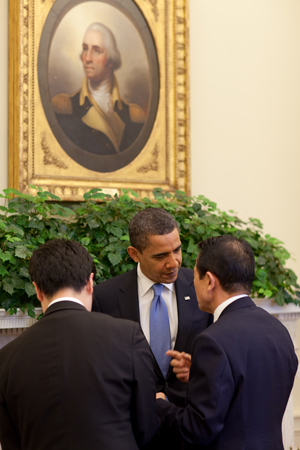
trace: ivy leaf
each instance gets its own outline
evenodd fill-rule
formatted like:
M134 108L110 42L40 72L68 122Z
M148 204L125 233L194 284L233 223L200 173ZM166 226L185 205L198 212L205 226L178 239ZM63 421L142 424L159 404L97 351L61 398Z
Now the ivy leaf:
M27 278L31 279L30 278L29 272L27 268L28 267L23 267L25 266L21 267L20 272L20 276Z
M266 263L266 259L264 257L260 256L256 258L256 262L257 264L262 266L263 265Z
M121 238L121 237L123 234L123 230L119 228L115 227L111 227L110 232L115 236L119 238Z
M273 296L273 292L267 289L264 291L264 295L269 298L271 298Z
M13 287L9 284L4 281L3 282L3 290L7 292L12 295L14 291Z
M259 269L257 272L257 277L261 280L265 280L267 277L267 272L263 269Z
M249 244L251 245L252 249L257 250L258 248L258 242L254 239L251 237L247 236L245 240L248 241Z
M22 259L26 259L26 257L30 256L30 252L28 250L25 246L20 245L16 248L15 252L15 256Z
M13 224L8 227L7 231L11 233L21 235L19 236L24 236L24 230L19 226Z
M6 250L4 254L1 250L0 248L0 259L5 262L6 261L12 261L14 258L11 252L7 251Z
M205 233L205 229L204 226L200 225L196 227L196 229L199 234L199 237L203 235Z
M34 309L28 309L28 316L34 319L35 319L35 313Z
M283 306L284 304L284 298L283 291L279 290L281 291L278 291L275 295L275 301L278 305Z
M23 195L21 193L21 192L15 189L11 188L6 188L8 189L3 189L3 193L4 192L6 196L10 194L13 194L19 196Z
M3 265L0 265L0 275L4 276L9 274L9 273Z
M33 227L31 228L37 229L41 231L43 231L44 227L44 225L43 221L34 219L29 222L29 227Z
M11 276L10 280L11 286L15 289L24 289L24 284L25 286L24 280L21 279L18 274L14 273Z
M32 283L26 282L25 285L25 291L30 298L31 296L36 294L35 288L34 287Z
M115 266L121 262L122 260L122 258L120 254L113 253L109 253L108 256L108 258L112 265Z
M0 220L0 227L1 229L6 230L7 229L7 225L5 224L3 220Z
M89 237L85 237L80 240L80 241L83 246L88 246L89 242L90 244L90 239Z
M197 253L197 246L193 240L191 238L189 241L188 247L186 251L188 253L192 253L196 251Z
M87 220L86 218L88 224L91 229L96 228L100 225L98 223L94 218L88 217L87 216Z

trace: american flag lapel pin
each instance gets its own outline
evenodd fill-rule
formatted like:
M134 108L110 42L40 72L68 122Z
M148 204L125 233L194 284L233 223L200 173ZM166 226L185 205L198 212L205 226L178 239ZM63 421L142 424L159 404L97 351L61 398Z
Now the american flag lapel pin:
M187 301L191 299L190 298L189 296L185 296L184 299L185 300Z

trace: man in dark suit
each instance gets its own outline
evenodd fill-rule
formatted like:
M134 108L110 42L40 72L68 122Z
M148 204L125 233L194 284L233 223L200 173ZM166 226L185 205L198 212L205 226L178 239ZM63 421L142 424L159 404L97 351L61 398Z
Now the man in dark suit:
M151 336L151 306L155 300L154 290L156 285L162 286L162 303L166 306L168 313L168 324L162 328L168 328L170 342L166 337L159 336L160 341L165 345L165 352L170 347L178 351L191 352L193 339L211 323L213 317L205 312L201 312L198 307L193 282L193 274L192 270L180 268L182 259L179 231L176 221L166 210L158 208L148 208L135 215L129 225L129 235L131 244L128 248L128 252L131 257L139 265L135 269L97 285L94 290L93 310L105 313L115 317L133 320L140 323L145 336L149 343L156 357L155 374L157 378L157 390L165 393L170 401L181 406L185 405L186 385L178 380L169 365L170 358L163 362L159 361L152 342L155 337ZM161 444L162 448L179 448L180 442L176 441L168 446ZM166 370L162 369L162 364L166 366Z
M56 239L43 245L34 252L29 264L29 272L44 312L43 317L19 337L0 350L0 440L3 450L84 450L134 450L147 443L160 427L155 406L155 378L153 372L153 358L139 326L133 322L114 319L105 315L91 313L94 270L93 258L78 242Z
M283 450L281 425L282 419L293 384L298 364L292 341L286 328L275 318L254 304L249 295L254 277L255 269L254 255L249 244L232 236L225 235L207 239L199 245L200 250L195 267L195 286L199 307L203 311L214 314L214 323L195 339L191 356L172 351L167 353L174 358L171 363L178 377L188 383L186 408L180 408L162 399L164 394L158 394L157 404L160 416L171 432L184 438L187 448L214 450Z

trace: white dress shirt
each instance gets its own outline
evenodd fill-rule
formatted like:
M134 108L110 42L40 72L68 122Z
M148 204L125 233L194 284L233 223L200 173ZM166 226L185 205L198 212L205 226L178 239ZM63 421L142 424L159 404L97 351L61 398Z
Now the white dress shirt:
M47 307L48 308L52 305L59 302L66 301L71 301L79 304L83 306L85 305L79 300L75 298L71 297L61 297L56 299L55 299L51 301Z
M138 262L137 273L139 307L141 327L144 334L149 344L150 344L150 328L149 324L150 318L150 311L151 303L154 297L154 292L152 287L155 283L143 274L140 268L140 264ZM174 349L177 335L178 325L178 314L176 296L175 287L174 283L168 284L162 283L164 287L161 295L166 304L169 317L171 340L171 349Z

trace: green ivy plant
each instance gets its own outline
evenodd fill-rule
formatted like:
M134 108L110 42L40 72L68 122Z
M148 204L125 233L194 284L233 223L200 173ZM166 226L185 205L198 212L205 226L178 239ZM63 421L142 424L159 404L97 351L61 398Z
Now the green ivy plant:
M38 188L36 196L23 194L14 189L4 189L4 195L0 194L5 200L5 205L0 207L0 307L9 310L10 314L16 313L18 307L23 311L28 310L29 316L35 317L35 306L41 306L35 295L35 290L30 280L28 269L28 263L33 251L48 240L56 238L68 237L69 233L66 219L72 216L72 211L57 203L47 203L48 199L60 203L60 199L49 192L44 192ZM11 198L12 193L15 197Z
M217 208L216 204L203 196L191 197L180 191L170 193L158 188L153 191L153 199L146 198L140 199L133 190L123 190L121 195L110 196L103 193L101 189L94 189L85 194L82 202L69 208L63 206L60 198L38 188L35 195L24 194L12 189L5 189L1 197L5 199L5 206L0 207L0 306L14 314L19 307L22 311L28 310L30 316L34 316L34 307L39 304L28 274L28 262L33 250L43 243L50 239L65 237L79 241L91 253L97 268L96 283L128 271L136 265L128 255L126 250L129 244L128 224L133 216L142 209L152 207L162 207L173 215L180 227L184 267L193 268L198 252L197 242L212 236L230 234L249 241L255 255L256 265L256 273L252 293L253 297L272 297L280 305L287 303L300 304L300 292L295 273L285 266L290 256L280 240L263 234L263 226L258 219L250 219L246 222L239 219L233 211L226 213Z

